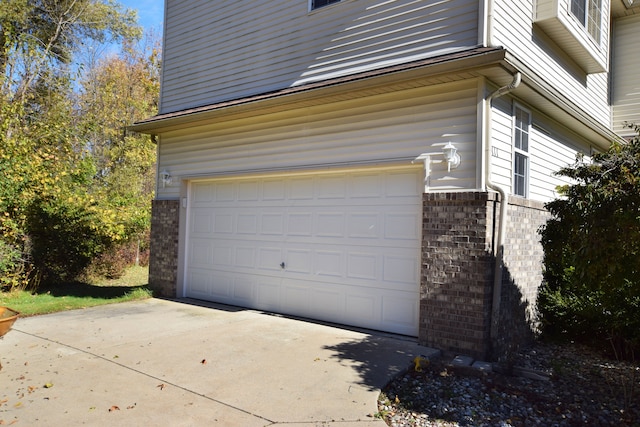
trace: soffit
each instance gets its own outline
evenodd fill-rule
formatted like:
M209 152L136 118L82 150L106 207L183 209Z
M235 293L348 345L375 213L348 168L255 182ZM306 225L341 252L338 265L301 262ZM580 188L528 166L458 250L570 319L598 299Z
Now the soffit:
M233 120L355 99L421 87L466 80L484 76L509 83L511 77L500 65L505 56L505 50L501 48L475 48L475 49L417 62L373 71L303 86L289 88L274 92L161 115L136 123L128 128L133 131L158 135L164 133L189 127L204 125L223 120Z

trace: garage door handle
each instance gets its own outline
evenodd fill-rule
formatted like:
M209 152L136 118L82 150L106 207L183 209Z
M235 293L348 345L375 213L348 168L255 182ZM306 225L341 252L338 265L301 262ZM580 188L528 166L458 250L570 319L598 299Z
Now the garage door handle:
M283 261L280 265L280 266L283 270L285 268L285 264Z

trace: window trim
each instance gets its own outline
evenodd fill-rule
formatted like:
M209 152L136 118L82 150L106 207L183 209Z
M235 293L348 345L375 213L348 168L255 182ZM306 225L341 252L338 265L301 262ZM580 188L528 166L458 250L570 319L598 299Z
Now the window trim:
M512 147L511 192L514 196L528 198L530 190L531 139L532 119L531 110L517 103L514 103L512 115L512 139L511 143ZM518 194L516 186L516 157L521 156L526 162L523 179L524 179L523 194ZM527 136L527 144L526 150L516 147L518 131L525 131ZM526 129L520 129L518 126L518 114L519 110L527 115Z
M331 6L336 3L343 1L344 0L326 0L329 2L327 3L316 7L314 4L316 0L309 0L309 11L314 11L325 8Z
M608 41L610 24L609 17L604 11L609 7L609 0L596 0L600 7L598 32L599 40L589 30L588 14L591 0L584 0L585 12L585 21L581 23L580 16L576 16L572 10L572 6L576 0L536 0L533 24L540 29L572 60L588 74L607 72L609 68L609 50Z
M569 0L568 8L570 17L571 15L584 29L587 35L599 46L601 45L603 28L602 17L602 0ZM581 6L581 11L584 15L579 17L574 11L574 5ZM594 14L597 18L597 24L594 30L592 30L590 25ZM595 2L595 8L591 4ZM595 30L598 33L593 34Z

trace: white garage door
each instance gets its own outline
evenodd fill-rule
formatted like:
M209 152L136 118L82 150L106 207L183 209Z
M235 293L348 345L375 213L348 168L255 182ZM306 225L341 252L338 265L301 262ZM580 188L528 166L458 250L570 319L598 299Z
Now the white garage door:
M283 176L241 177L189 182L185 279L185 293L188 297L415 336L418 330L422 182L419 168L387 170L302 174Z

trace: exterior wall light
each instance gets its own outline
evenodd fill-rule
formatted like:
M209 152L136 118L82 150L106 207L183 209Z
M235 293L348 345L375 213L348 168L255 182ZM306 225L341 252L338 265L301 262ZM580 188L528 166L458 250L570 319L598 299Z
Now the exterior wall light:
M165 169L160 173L160 179L163 188L172 184L172 177L170 173Z
M444 158L447 163L448 167L448 172L450 172L452 168L455 169L460 165L461 160L460 156L457 152L457 148L449 141L443 148L443 154Z
M428 191L431 172L431 158L434 156L442 156L447 163L447 171L449 172L459 166L461 162L461 157L457 152L457 148L449 141L442 149L440 152L430 152L422 153L411 162L413 163L422 160L424 163L425 176L424 180L425 186L425 191Z

